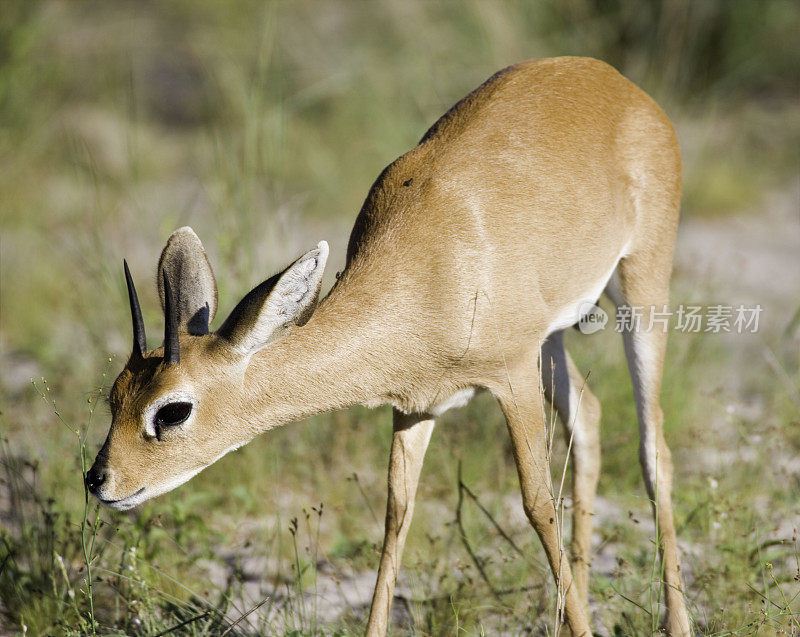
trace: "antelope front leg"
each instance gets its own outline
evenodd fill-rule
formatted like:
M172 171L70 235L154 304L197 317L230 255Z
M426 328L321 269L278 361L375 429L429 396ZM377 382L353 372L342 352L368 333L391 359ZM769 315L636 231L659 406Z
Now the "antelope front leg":
M539 377L535 357L532 361L523 359L518 374L511 369L508 391L496 393L506 418L522 493L523 508L542 543L555 580L559 599L555 631L558 635L561 611L573 637L592 637L587 615L572 576L570 565L562 545L549 467L545 452L547 441L544 426Z
M588 570L591 559L591 549L594 503L598 483L600 466L600 444L599 435L600 403L588 388L582 375L564 348L562 331L549 336L541 350L542 383L545 395L553 404L572 441L573 481L573 523L571 548L572 570L579 597L588 618Z
M407 415L394 410L393 436L388 475L388 496L385 529L385 535L380 564L366 631L366 635L372 637L386 634L395 585L406 537L412 519L417 488L424 457L435 423L429 416L416 414Z

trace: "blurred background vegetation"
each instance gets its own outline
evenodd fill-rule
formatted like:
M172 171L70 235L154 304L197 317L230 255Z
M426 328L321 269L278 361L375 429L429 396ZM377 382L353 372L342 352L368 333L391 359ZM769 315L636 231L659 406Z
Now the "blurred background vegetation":
M320 417L259 439L178 491L129 514L89 511L84 530L97 537L95 571L87 579L80 526L85 506L75 436L52 412L80 431L128 354L131 335L120 260L126 256L138 282L149 334L163 330L152 277L160 248L172 229L189 223L205 241L220 281L221 316L247 290L322 237L333 246L328 282L343 263L348 230L365 194L382 167L413 145L440 114L497 69L525 58L582 54L606 60L653 95L675 122L684 155L684 219L724 226L732 216L759 216L774 194L796 190L800 160L800 4L791 0L535 1L143 1L1 0L0 13L0 347L5 478L0 487L0 624L10 633L53 634L87 631L154 634L188 621L176 633L217 634L241 606L245 556L266 558L256 579L272 585L269 624L239 624L235 629L306 634L362 629L365 610L357 604L333 623L321 623L303 602L325 568L341 581L376 567L390 426L390 412L357 410ZM405 590L414 592L396 626L396 634L541 631L552 622L548 579L535 539L506 502L517 503L516 480L498 411L489 399L444 418L425 471L421 509L410 542ZM799 627L793 611L791 555L761 554L775 548L753 501L798 509L797 478L730 471L724 480L689 460L678 476L678 513L694 564L689 595L699 632ZM706 441L709 404L717 405L734 449L756 434L764 441L756 465L769 464L770 445L800 452L797 430L797 371L795 299L782 307L765 338L776 361L737 376L732 390L726 373L751 351L701 337L674 339L664 392L676 457ZM620 547L616 566L592 585L598 628L610 634L648 634L655 615L648 572L652 544L628 530L638 510L649 525L636 463L635 417L619 345L611 335L589 342L578 356L604 403L606 473L600 489L619 517L601 530L603 543ZM464 478L505 525L517 530L526 558L516 561L476 508L455 525L459 467ZM471 535L495 581L491 587L477 575L460 541ZM758 432L731 410L720 390L757 405ZM108 410L101 404L85 439L91 457L106 434ZM718 294L679 270L676 294ZM294 516L308 524L308 541L288 529ZM701 395L697 390L710 378L720 379ZM324 501L325 515L309 512Z

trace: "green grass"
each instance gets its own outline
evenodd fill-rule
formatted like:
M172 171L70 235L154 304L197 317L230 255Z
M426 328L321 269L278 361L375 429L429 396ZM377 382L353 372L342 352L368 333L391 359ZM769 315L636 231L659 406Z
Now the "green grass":
M320 625L316 588L375 570L382 537L391 411L357 409L321 416L264 435L199 475L191 483L128 514L101 510L85 495L81 472L103 440L110 416L101 396L129 353L129 319L120 261L126 256L136 276L150 338L163 329L152 274L159 249L171 230L189 222L206 242L220 282L222 314L251 287L323 237L333 245L328 283L343 262L348 229L372 181L384 165L413 145L437 116L494 71L511 62L535 56L578 54L606 58L654 95L675 121L685 159L685 215L720 215L758 205L765 193L795 176L799 144L797 7L788 1L694 3L682 19L678 4L637 11L625 3L347 2L175 2L168 5L30 1L6 2L0 12L0 316L2 479L0 486L0 631L15 634L160 634L211 635L277 631L287 635L360 633L366 610L351 607L335 625ZM680 540L686 545L690 608L700 634L797 633L797 536L798 480L789 460L800 452L796 326L774 330L739 348L712 336L672 336L663 391L668 436L676 457L676 511ZM489 395L441 418L429 450L404 565L401 634L501 634L552 631L555 594L538 542L522 515L515 468L500 411ZM597 630L616 635L650 634L654 621L653 532L638 466L635 412L619 337L606 333L590 337L568 335L568 346L603 405L603 460L598 535L614 566L591 580ZM691 281L677 281L676 300L698 301L682 289L711 293ZM565 446L556 444L554 479L558 484ZM232 623L266 598L258 613Z

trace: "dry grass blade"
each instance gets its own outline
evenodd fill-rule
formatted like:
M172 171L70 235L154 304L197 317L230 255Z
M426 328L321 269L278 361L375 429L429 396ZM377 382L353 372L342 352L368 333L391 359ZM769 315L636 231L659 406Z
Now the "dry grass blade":
M223 637L231 632L232 630L249 616L263 606L271 597L267 596L260 602L249 610L243 614L226 629L219 637Z

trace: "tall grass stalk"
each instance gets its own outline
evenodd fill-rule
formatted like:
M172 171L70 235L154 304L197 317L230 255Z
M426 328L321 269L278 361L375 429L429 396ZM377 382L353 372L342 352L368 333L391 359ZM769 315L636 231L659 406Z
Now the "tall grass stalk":
M69 424L63 416L54 399L50 397L51 390L45 378L41 377L39 386L32 378L31 383L38 394L47 404L60 423L64 426L75 436L81 465L82 485L84 493L84 504L81 522L81 546L86 572L84 579L85 591L88 604L88 631L95 636L98 625L95 618L94 597L94 576L92 571L96 538L99 529L100 515L99 503L94 505L94 519L91 523L90 512L92 508L86 481L89 465L86 444L97 403L102 395L105 379L114 357L109 357L100 384L87 400L89 406L86 424L82 429ZM69 581L62 559L58 556L58 560L69 585ZM85 620L76 605L76 610L81 620Z
M294 597L296 598L300 623L300 631L305 630L305 623L307 616L302 581L305 570L301 563L298 545L298 518L294 517L290 522L289 529L291 535L294 555L295 580L294 591Z

